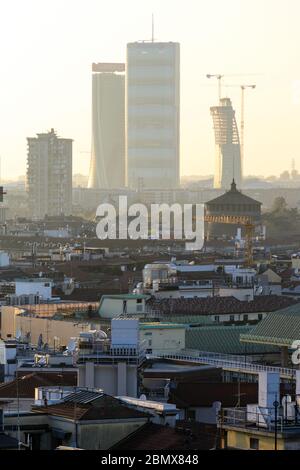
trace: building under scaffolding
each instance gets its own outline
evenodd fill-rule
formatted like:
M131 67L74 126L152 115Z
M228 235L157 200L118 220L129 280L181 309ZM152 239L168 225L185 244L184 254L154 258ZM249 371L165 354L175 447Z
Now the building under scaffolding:
M235 116L235 112L232 106L231 100L228 98L222 98L219 106L215 106L210 109L213 121L215 135L216 153L216 157L214 181L214 187L216 188L229 189L233 178L234 178L239 188L241 188L242 180L242 175L241 154L239 134Z

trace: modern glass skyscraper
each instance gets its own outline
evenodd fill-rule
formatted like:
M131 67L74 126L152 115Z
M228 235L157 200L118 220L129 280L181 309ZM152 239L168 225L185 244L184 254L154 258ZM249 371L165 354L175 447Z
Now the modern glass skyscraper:
M127 183L130 188L137 189L164 189L175 188L179 186L180 102L180 47L178 43L148 42L136 42L127 44L126 91L126 145Z
M234 178L238 188L241 188L242 182L241 152L239 134L235 116L235 112L232 106L231 100L228 98L221 98L219 106L211 107L210 111L212 115L215 135L216 153L216 159L214 181L214 187L230 190L229 189Z
M98 63L100 64L92 64L92 151L88 187L96 189L103 189L124 187L125 183L125 79L124 74L125 68L125 64Z

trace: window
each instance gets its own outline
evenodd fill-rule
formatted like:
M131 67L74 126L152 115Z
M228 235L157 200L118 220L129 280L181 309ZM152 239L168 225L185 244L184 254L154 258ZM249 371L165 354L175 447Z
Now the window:
M263 316L261 313L259 314L258 315L258 320L262 320Z
M142 303L142 299L137 299L137 303L140 304Z
M250 449L257 450L259 450L259 439L255 438L250 438Z
M219 322L219 316L215 316L214 319L215 322Z
M230 322L234 322L235 317L233 316L235 315L230 315Z
M192 409L187 409L186 412L186 419L191 420L195 420L196 416L196 411Z
M244 315L243 318L244 321L248 321L248 315Z

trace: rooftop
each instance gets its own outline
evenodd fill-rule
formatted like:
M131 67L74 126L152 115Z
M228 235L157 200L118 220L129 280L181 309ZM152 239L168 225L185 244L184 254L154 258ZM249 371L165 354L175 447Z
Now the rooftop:
M145 299L149 298L149 295L141 294L111 294L113 295L108 294L104 294L101 299L101 301L102 303L102 299L108 298L111 299L119 299L123 300L138 299Z
M300 336L300 305L298 302L297 304L271 313L247 333L242 334L240 338L241 342L254 343L291 347L294 340L299 340Z
M147 301L148 310L156 312L159 314L174 315L207 315L222 314L245 313L270 312L293 305L294 305L298 302L293 299L274 295L255 296L253 301L241 301L232 296L224 297L210 297L202 298L198 297L190 298L166 298L158 299L153 297Z
M247 345L240 342L240 336L249 334L252 330L252 326L204 326L200 327L195 327L187 329L186 334L186 349L197 349L203 351L220 353L225 354L260 354L270 352L275 352L278 350L274 346L268 345L255 344Z
M114 446L112 449L117 450L161 450L208 449L213 448L215 441L215 427L198 423L188 423L180 422L175 429L168 426L164 426L152 423L147 423Z
M66 397L59 403L48 406L32 406L32 412L64 417L63 418L82 421L89 421L110 419L114 419L118 420L122 419L141 418L148 418L148 414L125 405L122 401L101 392L87 391L83 391L79 391Z
M181 329L186 328L187 325L185 324L174 323L168 322L148 322L144 323L140 323L140 329L164 329L164 328L167 329L171 328L172 329Z
M207 202L206 201L206 205L224 204L228 204L232 205L237 204L251 204L251 205L255 204L261 207L262 203L242 193L241 191L237 190L235 183L233 179L233 183L231 185L231 189L222 195Z
M77 372L53 372L49 371L37 372L28 372L18 371L18 378L12 381L0 384L0 400L9 398L14 399L19 395L19 398L28 399L34 399L35 395L35 388L49 386L75 386L77 383Z

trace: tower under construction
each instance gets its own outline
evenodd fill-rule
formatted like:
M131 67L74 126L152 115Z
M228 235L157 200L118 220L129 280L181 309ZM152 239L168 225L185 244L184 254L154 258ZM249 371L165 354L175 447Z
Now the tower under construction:
M238 188L241 188L242 184L242 175L241 154L240 141L238 129L235 116L235 112L232 106L231 100L228 98L221 98L219 106L215 106L210 109L213 120L214 131L215 135L216 153L216 158L214 180L214 187L216 188L229 189L232 181L234 179Z

